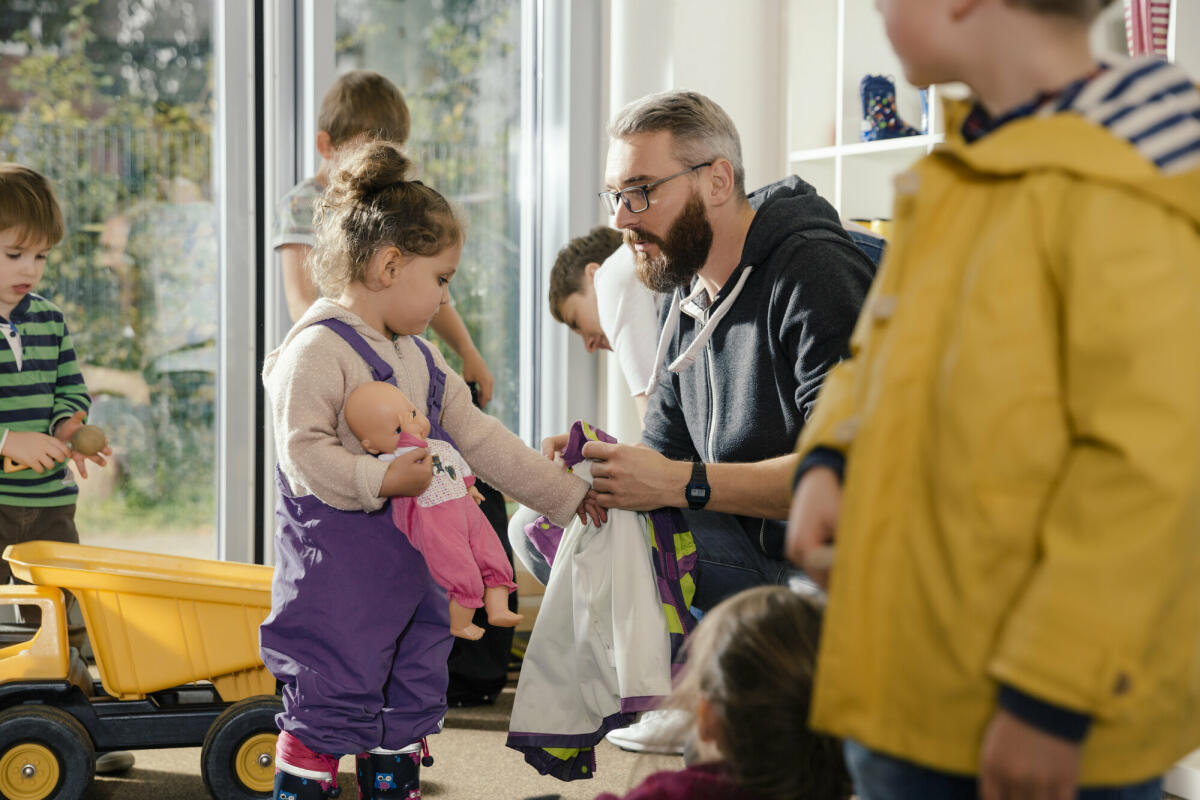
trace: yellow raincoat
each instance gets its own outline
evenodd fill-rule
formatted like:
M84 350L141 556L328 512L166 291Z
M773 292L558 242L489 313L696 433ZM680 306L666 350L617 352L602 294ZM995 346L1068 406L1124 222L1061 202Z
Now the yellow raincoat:
M1094 718L1083 749L1082 784L1121 785L1155 777L1200 743L1200 262L1200 171L1167 177L1129 144L1076 114L1016 120L968 147L958 135L896 180L895 238L852 337L853 356L831 372L796 450L831 447L847 455L844 495L812 717L813 726L929 768L975 774L984 730L995 710L998 683ZM947 130L958 132L965 106L948 107Z

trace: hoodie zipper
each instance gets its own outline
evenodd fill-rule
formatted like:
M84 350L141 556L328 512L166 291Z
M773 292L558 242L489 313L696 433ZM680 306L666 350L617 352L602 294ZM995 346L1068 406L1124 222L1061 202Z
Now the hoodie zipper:
M715 422L717 418L717 396L714 378L712 340L705 344L706 375L710 396L710 416L708 422L708 430L705 438L707 454L702 454L702 460L708 463L714 463L713 453L714 443L713 438L715 434ZM707 308L704 314L704 323L707 323L710 313Z

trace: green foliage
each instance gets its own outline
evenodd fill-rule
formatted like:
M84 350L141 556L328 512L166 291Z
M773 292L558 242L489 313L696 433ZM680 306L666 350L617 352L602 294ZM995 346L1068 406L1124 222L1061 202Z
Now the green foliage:
M194 241L178 242L180 230L167 226L163 209L211 209L212 119L210 42L176 35L169 42L155 41L143 31L122 28L123 43L97 34L113 2L77 0L47 5L8 44L24 47L24 55L1 77L23 97L19 107L0 109L0 159L18 161L41 171L55 182L67 225L66 238L53 249L39 290L63 307L81 363L106 370L104 379L90 381L95 402L91 419L105 427L118 452L122 478L118 493L108 504L120 503L130 514L155 516L159 508L188 508L203 501L209 505L200 518L214 518L214 374L201 363L185 370L164 368L162 342L178 332L181 318L193 328L207 321L215 331L217 308L180 305L176 298L188 294L208 300L208 291L171 289L170 278L188 269L197 288L217 284L215 232L207 228L208 250ZM152 24L155 13L191 14L191 3L127 0L130 18ZM189 253L202 254L199 266Z
M409 106L412 122L409 149L420 168L422 179L452 200L468 225L462 262L452 288L457 310L496 378L495 396L488 410L513 428L517 424L519 313L519 266L516 223L520 216L515 197L520 114L520 3L515 0L404 0L393 4L373 3L347 4L338 11L353 21L352 29L340 32L338 61L381 71L399 84ZM453 368L460 368L461 361L440 341L439 346Z

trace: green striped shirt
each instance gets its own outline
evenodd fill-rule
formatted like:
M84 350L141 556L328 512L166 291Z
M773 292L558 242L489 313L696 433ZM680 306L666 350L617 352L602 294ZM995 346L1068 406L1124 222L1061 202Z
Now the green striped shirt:
M50 433L54 425L78 411L90 409L90 400L62 312L57 306L39 295L29 293L14 308L7 322L14 325L19 334L23 357L19 368L13 351L7 340L0 336L0 430ZM31 469L10 473L0 472L0 505L31 507L47 507L68 505L75 502L78 490L73 483L64 484L63 478L69 474L65 463L40 475Z

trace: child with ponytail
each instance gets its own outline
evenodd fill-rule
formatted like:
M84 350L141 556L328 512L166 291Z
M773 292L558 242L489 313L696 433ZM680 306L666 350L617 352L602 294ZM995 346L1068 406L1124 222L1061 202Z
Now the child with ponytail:
M270 399L279 464L275 573L271 613L260 629L263 662L284 686L274 797L316 800L337 795L337 761L343 754L356 753L363 799L419 798L419 764L431 764L424 738L440 730L446 708L447 658L451 645L446 593L433 581L423 559L393 523L389 498L420 495L431 482L432 465L426 449L417 449L385 462L364 451L342 413L350 391L371 380L392 382L431 420L431 437L453 442L477 474L509 495L565 524L574 512L591 507L586 483L557 468L472 404L468 387L419 335L444 303L462 251L462 228L444 197L409 176L411 164L397 146L373 141L341 160L318 206L317 244L308 265L326 297L313 304L265 362L263 378Z

